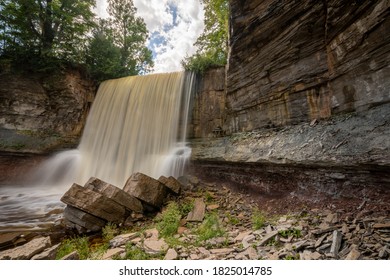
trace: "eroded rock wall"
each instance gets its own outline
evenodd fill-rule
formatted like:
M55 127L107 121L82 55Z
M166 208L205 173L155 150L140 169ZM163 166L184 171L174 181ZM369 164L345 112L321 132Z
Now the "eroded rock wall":
M5 129L35 131L51 131L63 135L76 135L80 134L83 126L83 120L85 119L89 104L93 99L95 88L93 83L83 78L78 71L67 71L62 73L54 73L49 75L33 74L32 75L7 73L0 74L0 127Z
M390 101L390 32L390 1L356 1L334 0L315 1L307 0L302 1L282 0L231 0L230 58L227 73L227 119L224 128L228 133L253 130L266 127L272 127L305 122L315 119L327 118L335 114L364 110Z
M92 101L96 90L96 85L91 81L87 79L77 70L67 70L47 74L37 73L31 74L23 73L14 73L7 71L0 73L0 151L45 152L57 147L77 140L81 133Z
M222 133L222 128L225 122L226 116L225 103L226 105L225 80L225 67L208 70L203 76L198 78L197 87L193 101L191 119L188 131L189 138L203 138L212 137L219 133Z

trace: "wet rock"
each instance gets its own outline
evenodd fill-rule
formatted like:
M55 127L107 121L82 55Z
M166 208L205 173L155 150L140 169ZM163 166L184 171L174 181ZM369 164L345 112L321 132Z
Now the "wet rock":
M203 199L198 199L195 199L194 206L193 210L189 213L187 217L187 221L192 222L199 222L203 221L205 214L206 205L205 204L203 201Z
M173 177L172 176L168 177L162 176L157 180L159 181L165 185L169 190L172 193L176 195L179 195L181 191L182 186L180 182Z
M1 252L0 253L0 260L27 260L31 259L34 255L41 253L44 249L48 248L51 244L50 239L50 237L38 237L23 245L18 247Z
M133 173L127 181L123 189L124 191L151 206L157 209L161 207L166 197L168 191L164 184L144 174L140 173Z
M103 195L88 188L85 188L74 183L71 188L65 193L61 199L61 201L76 208L78 208L92 215L100 218L105 220L109 222L120 223L124 221L126 217L126 208L109 198L104 196Z
M14 246L18 245L18 240L20 240L20 237L22 233L18 232L12 232L8 233L0 233L0 250L10 247L14 247ZM25 243L24 241L23 243Z
M107 183L95 177L91 177L88 181L84 186L85 187L97 192L123 206L130 211L133 211L138 213L142 213L143 211L142 203L135 197L130 195L126 192L113 185Z

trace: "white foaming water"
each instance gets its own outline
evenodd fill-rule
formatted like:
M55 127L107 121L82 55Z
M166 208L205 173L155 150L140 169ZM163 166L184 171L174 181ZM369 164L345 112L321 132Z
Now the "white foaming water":
M64 207L59 199L74 182L83 185L92 175L121 188L133 172L141 172L157 179L161 175L178 177L183 174L187 162L191 154L191 149L186 146L185 139L191 93L194 82L194 75L182 72L129 77L106 81L101 84L87 120L86 126L78 149L62 152L55 155L38 168L30 180L27 187L0 187L0 229L7 227L40 227L59 218L55 215L47 215L49 211L56 212ZM183 124L179 130L179 120Z

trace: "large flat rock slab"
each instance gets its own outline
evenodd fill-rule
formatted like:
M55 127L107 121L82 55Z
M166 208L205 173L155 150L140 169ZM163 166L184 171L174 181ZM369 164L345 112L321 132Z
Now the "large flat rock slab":
M51 244L50 237L40 237L34 239L27 243L21 246L1 252L0 253L0 260L27 260L31 259L34 255L41 253L42 251L52 245Z
M82 210L92 215L107 221L109 222L120 223L124 221L126 217L126 211L125 207L119 204L113 200L99 193L88 188L85 188L77 184L73 184L69 190L65 193L60 200L66 204Z
M113 200L127 209L138 213L142 213L143 209L141 201L119 188L92 176L84 186L85 187L97 192Z

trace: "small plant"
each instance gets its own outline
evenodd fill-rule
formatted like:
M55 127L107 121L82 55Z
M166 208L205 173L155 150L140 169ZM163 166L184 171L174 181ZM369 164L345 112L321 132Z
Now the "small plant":
M124 258L124 259L131 260L148 260L152 257L141 249L135 246L130 243L128 243L126 247L126 254Z
M236 225L238 225L240 222L241 221L237 218L239 217L233 216L229 213L226 213L226 216L228 220L229 224Z
M157 225L157 229L158 229L161 236L163 237L167 237L172 236L177 233L177 232L181 218L181 215L178 204L174 202L171 202L162 214L160 218L160 220Z
M88 259L90 253L89 244L87 237L77 237L79 238L66 239L62 242L60 246L56 255L56 259L60 259L69 254L75 251L77 251L79 255L79 258L83 260Z
M102 230L102 236L103 240L107 242L114 238L117 233L118 233L118 229L116 224L109 223L105 225Z
M204 195L204 196L206 203L209 203L213 201L213 197L211 193L207 191L206 191Z
M302 235L301 230L293 228L294 229L282 230L278 232L280 236L284 237L282 238L287 238L291 236L295 237L296 238L300 238Z
M265 223L266 218L265 217L263 213L258 210L255 210L252 215L252 228L255 230L257 230L263 227Z
M183 218L184 217L186 216L193 210L194 206L194 201L192 200L190 201L189 201L185 203L180 204L179 207L180 212Z
M220 237L224 235L225 231L222 227L219 221L218 216L214 213L207 215L202 223L199 227L196 232L198 235L198 239L199 241L203 241L216 237Z
M278 245L278 242L275 237L273 237L265 244L268 246L274 246Z
M300 255L298 254L294 254L296 255L287 255L287 256L282 259L284 260L298 260L300 259Z

